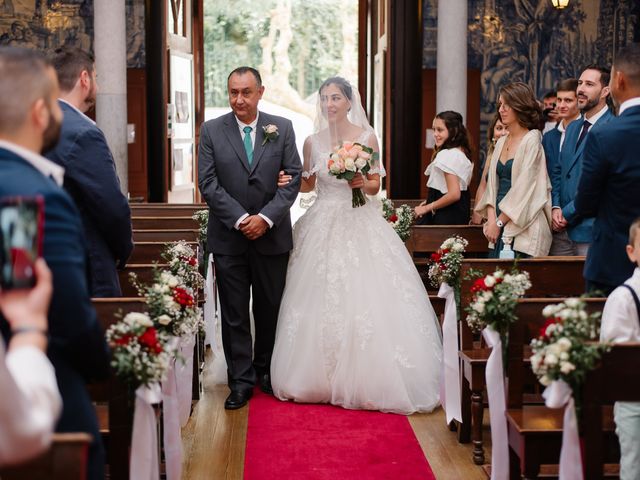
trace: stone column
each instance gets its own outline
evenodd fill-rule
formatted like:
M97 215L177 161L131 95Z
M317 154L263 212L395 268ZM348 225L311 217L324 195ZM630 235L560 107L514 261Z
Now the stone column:
M467 0L445 0L438 2L437 23L437 95L436 104L437 112L451 110L459 112L463 117L465 124L467 123L466 113L467 97Z
M94 49L99 86L96 104L96 123L103 131L114 158L123 193L126 195L128 191L127 100L126 41L126 23L125 0L94 0Z

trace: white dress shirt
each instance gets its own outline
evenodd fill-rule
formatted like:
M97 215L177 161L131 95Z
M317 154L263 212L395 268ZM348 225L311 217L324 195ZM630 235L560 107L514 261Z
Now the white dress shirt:
M586 115L583 118L583 120L587 120L590 124L591 126L588 128L592 128L597 122L608 110L608 106L605 105L602 109L595 114L590 117L591 118L587 118ZM579 136L581 134L584 127L584 125L580 130Z
M56 381L54 369L45 354L35 347L26 346L13 349L5 355L4 344L0 341L0 465L18 463L34 456L43 451L49 446L54 428L61 411L62 403Z
M627 288L620 286L615 289L608 297L602 314L601 331L601 341L611 341L616 343L625 342L640 342L640 327L637 309L633 297ZM632 276L625 283L631 286L640 298L640 268L636 267Z
M235 116L240 132L241 138L244 142L245 135L244 128L248 126L252 128L250 133L252 146L253 150L255 146L256 131L259 115L259 111L254 121L249 124L244 123ZM234 226L235 230L239 230L240 223L250 215L246 212L237 220ZM257 214L266 221L269 227L269 228L273 227L273 221L266 216L261 213Z
M635 97L630 99L629 99L624 102L620 105L619 111L619 115L621 115L626 109L637 106L640 106L640 97Z

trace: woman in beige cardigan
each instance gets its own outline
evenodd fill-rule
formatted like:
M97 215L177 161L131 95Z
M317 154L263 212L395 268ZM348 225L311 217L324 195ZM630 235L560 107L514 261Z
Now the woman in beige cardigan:
M511 244L516 256L525 257L547 256L551 243L551 187L546 168L546 163L539 129L541 111L531 88L526 84L518 82L501 87L498 103L502 123L507 126L509 134L498 140L491 159L486 190L474 210L488 220L482 229L489 243L489 257L497 258L504 247L504 243Z

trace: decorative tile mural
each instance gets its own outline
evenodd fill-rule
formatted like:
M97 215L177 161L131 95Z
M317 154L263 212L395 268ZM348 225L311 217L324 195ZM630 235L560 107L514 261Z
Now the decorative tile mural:
M18 45L48 51L64 46L72 46L93 52L93 39L94 35L93 20L94 16L93 0L0 0L0 45ZM126 0L127 18L127 68L145 68L145 32L144 27L145 15L144 0Z
M468 0L468 67L481 70L481 141L485 136L484 131L494 112L498 89L504 84L515 81L522 81L530 84L540 98L561 80L579 75L581 68L591 62L610 66L616 50L628 43L640 41L640 2L636 0L570 0L569 7L562 10L554 9L550 0ZM423 0L423 68L436 68L437 28L437 0Z

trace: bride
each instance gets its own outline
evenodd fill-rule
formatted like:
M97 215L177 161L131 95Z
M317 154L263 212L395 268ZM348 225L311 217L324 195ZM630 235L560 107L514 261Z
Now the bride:
M325 81L319 91L316 133L305 139L302 193L316 188L317 200L298 221L294 230L294 247L290 258L285 289L280 310L271 369L271 376L274 393L279 399L311 403L329 403L352 409L369 409L405 414L431 410L438 405L442 350L438 323L424 287L404 244L382 216L379 202L370 200L364 206L352 208L352 188L360 188L369 195L376 195L384 168L376 163L364 178L360 173L350 182L328 175L327 160L334 147L345 141L357 142L379 151L377 140L362 108L358 92L343 78L333 77Z

